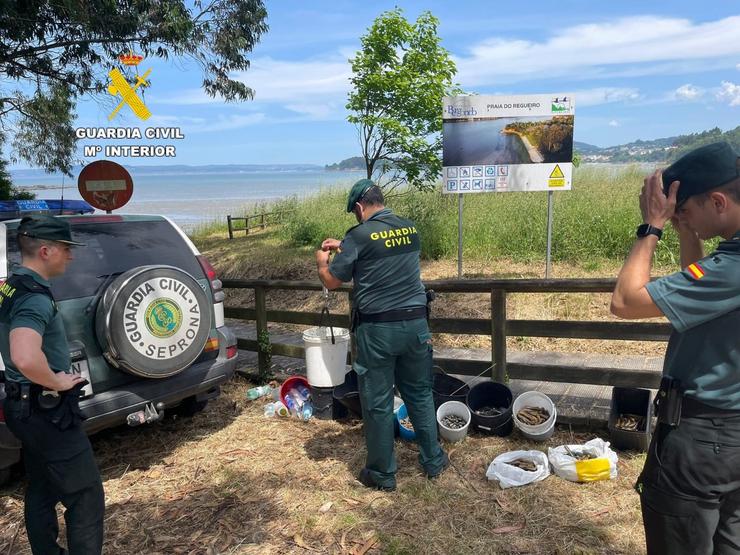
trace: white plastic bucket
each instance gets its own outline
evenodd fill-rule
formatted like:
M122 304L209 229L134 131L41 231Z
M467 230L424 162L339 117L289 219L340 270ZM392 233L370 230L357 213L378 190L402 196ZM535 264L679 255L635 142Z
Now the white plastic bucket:
M512 408L512 415L515 425L520 431L524 437L536 441L543 441L551 437L554 431L557 417L557 413L555 405L551 399L546 395L537 391L529 391L521 394L515 399ZM543 408L551 415L544 423L537 425L529 425L519 420L517 417L518 412L525 407L538 407Z
M471 414L469 408L463 403L456 401L447 401L439 406L436 413L440 436L444 439L450 442L456 442L464 439L471 421ZM442 423L442 419L448 415L455 415L462 418L466 421L465 425L461 428L456 429L447 427Z
M316 327L307 329L303 334L307 372L307 379L310 385L317 387L334 387L344 383L347 370L346 360L350 335L349 329L333 327L334 341L332 345L331 327Z

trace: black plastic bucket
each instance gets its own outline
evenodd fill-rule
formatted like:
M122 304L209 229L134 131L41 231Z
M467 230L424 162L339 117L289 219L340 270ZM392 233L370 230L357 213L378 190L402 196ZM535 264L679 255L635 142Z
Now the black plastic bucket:
M318 419L325 420L331 420L334 416L333 404L334 404L333 392L334 388L332 387L322 387L310 386L313 408L313 416Z
M485 433L505 437L510 434L513 428L512 410L513 396L511 391L505 384L489 381L484 381L472 387L467 395L466 403L471 412L471 423L473 427ZM477 411L488 407L492 407L499 410L497 414L486 416L478 414Z
M464 403L466 402L466 398L470 390L469 386L464 382L456 378L441 372L438 372L433 375L433 386L432 386L435 411L443 403L449 401L458 401Z
M362 418L362 408L359 393L358 377L355 371L351 371L346 374L344 383L334 388L333 397L335 401L349 411L350 415L355 417Z

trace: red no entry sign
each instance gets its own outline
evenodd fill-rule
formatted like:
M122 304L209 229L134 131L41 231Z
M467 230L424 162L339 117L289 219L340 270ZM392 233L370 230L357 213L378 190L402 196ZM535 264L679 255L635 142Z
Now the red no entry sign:
M99 160L86 165L82 170L78 178L78 189L84 200L94 207L103 210L110 211L123 207L130 199L133 192L133 181L128 171L122 166L114 162L106 160Z

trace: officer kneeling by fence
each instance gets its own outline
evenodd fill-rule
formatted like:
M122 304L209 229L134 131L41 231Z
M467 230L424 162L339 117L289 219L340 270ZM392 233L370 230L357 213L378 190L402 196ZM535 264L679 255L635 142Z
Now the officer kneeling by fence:
M22 443L28 481L24 511L27 534L34 555L54 555L67 552L58 545L57 503L61 502L65 509L68 551L72 555L96 555L102 552L105 501L102 483L89 441L81 426L83 418L79 408L79 397L85 382L81 377L70 374L70 355L63 321L50 290L49 279L63 274L72 257L71 246L85 246L72 240L69 224L62 219L41 215L23 218L18 229L18 240L23 264L16 268L0 290L0 349L6 368L6 397L4 407L7 426Z
M345 282L353 280L353 321L357 350L354 367L358 374L367 449L366 465L359 474L358 480L367 487L389 491L396 489L393 411L394 385L398 386L413 425L419 447L419 461L429 479L437 478L449 465L449 460L438 441L436 417L432 394L432 345L427 320L427 298L420 276L420 239L413 222L400 217L385 207L381 189L368 178L355 183L349 194L347 212L353 212L359 224L347 231L344 240L326 239L316 254L319 277L327 289L335 289ZM337 253L329 265L330 250Z
M692 555L740 553L740 160L728 143L716 143L691 151L662 172L658 171L646 178L639 201L644 223L638 229L636 242L618 277L611 308L616 316L633 319L666 315L674 328L667 348L658 405L658 423L643 470L636 487L640 494L648 554ZM679 236L681 271L650 282L651 262L665 225L670 220ZM718 236L724 239L710 256L704 256L702 241Z

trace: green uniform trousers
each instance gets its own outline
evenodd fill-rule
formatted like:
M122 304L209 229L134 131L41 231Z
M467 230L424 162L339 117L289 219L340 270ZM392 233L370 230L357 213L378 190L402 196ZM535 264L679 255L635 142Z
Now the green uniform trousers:
M426 319L421 319L393 322L362 322L357 328L355 334L357 352L354 367L359 377L359 384L367 449L366 467L375 483L380 486L387 487L395 486L395 475L397 468L394 453L394 416L393 412L394 384L398 387L416 434L416 440L420 449L419 462L428 475L436 475L443 469L445 462L444 453L439 443L435 410L432 393L432 352L431 337Z

